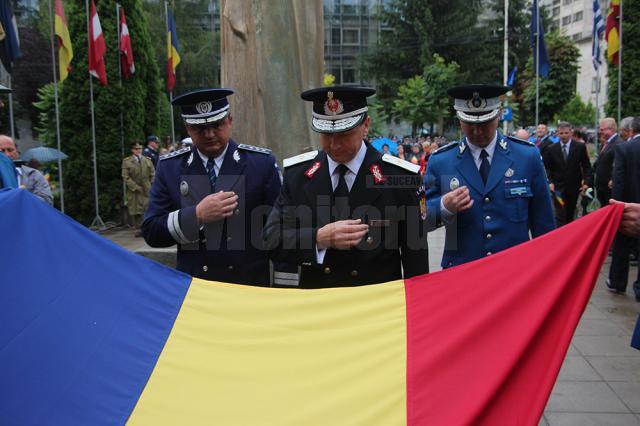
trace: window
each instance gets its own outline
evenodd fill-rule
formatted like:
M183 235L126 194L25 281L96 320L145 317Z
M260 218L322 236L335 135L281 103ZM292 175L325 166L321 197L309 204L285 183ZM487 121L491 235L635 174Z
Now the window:
M342 45L360 45L360 28L342 28Z
M567 5L571 4L572 0L563 0L563 4L566 5Z
M570 15L562 18L562 25L565 26L570 24L571 22L571 17Z
M349 68L344 68L342 71L342 84L346 84L355 83L356 81L355 74L355 69Z
M340 37L340 28L332 28L331 33L331 44L336 45L340 45L341 42Z
M581 33L577 33L572 36L572 40L576 42L580 40L582 38L582 34Z
M558 6L559 7L554 7L552 11L552 16L555 17L560 15L560 7Z
M582 20L583 18L583 12L581 11L577 12L573 15L573 22L577 22Z
M555 6L560 4L560 0L553 0L553 5Z

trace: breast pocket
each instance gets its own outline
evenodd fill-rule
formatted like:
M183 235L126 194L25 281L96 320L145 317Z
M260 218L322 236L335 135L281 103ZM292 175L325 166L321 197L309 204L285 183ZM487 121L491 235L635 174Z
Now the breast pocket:
M506 206L505 210L508 216L508 219L514 222L521 222L527 220L528 216L528 209L530 201L533 196L533 194L529 185L523 185L521 186L509 186L505 187L505 202Z

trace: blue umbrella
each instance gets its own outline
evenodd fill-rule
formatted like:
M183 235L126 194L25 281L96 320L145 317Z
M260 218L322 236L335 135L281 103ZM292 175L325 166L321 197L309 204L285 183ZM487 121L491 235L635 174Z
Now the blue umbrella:
M24 154L21 155L21 159L24 161L29 161L34 160L42 164L50 162L55 162L59 160L64 160L68 158L68 156L62 152L56 149L47 147L38 147L27 150Z
M389 146L389 152L395 155L397 154L397 146L396 142L393 141L388 138L384 137L371 141L371 145L380 152L383 152L383 145L386 144Z

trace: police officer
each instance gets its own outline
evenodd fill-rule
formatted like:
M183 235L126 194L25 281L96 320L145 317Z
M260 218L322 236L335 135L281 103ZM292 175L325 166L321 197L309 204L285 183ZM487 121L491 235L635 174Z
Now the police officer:
M145 157L149 158L153 164L154 168L156 168L159 157L158 149L159 145L159 140L157 136L153 135L147 137L147 145L144 149L142 153Z
M204 279L253 285L269 285L269 266L267 254L261 247L262 226L280 190L281 182L275 159L269 149L236 143L231 139L232 123L227 97L234 91L225 89L205 89L185 94L174 99L173 104L181 107L183 120L193 144L161 157L152 189L150 202L143 226L144 238L151 247L165 247L178 244L177 269Z
M291 262L300 267L299 286L303 288L350 286L384 282L400 278L413 276L428 273L428 256L423 219L426 215L426 203L420 210L418 190L421 182L418 174L419 166L388 155L382 155L363 140L367 134L371 119L368 115L367 97L376 93L371 88L335 86L310 90L302 93L302 98L313 103L311 126L314 131L319 132L322 151L312 151L283 161L285 169L283 188L265 227L264 237L275 260Z
M555 222L544 166L539 152L533 144L516 138L502 135L497 130L501 113L500 97L510 89L504 86L475 84L452 88L447 93L455 99L454 107L464 136L460 141L451 143L432 154L429 160L425 177L428 211L437 224L445 223L447 233L442 263L444 268L462 264L500 251L528 240L530 231L533 238L555 229Z

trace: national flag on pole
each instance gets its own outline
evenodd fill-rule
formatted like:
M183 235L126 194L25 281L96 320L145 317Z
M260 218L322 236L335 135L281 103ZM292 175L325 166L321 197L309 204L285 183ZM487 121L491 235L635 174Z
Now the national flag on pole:
M265 288L205 281L163 266L117 246L40 201L26 190L0 190L0 269L3 278L0 305L0 408L4 425L61 424L101 425L107 424L336 425L537 425L550 395L579 320L587 304L624 210L623 204L607 206L554 231L488 257L439 272L375 285L311 290Z
M168 10L167 24L168 28L167 37L167 87L168 91L172 91L175 85L176 79L176 69L180 62L179 45L176 29L175 21L172 12L171 7Z
M600 42L604 33L605 29L604 22L601 11L599 0L593 0L593 8L594 20L592 32L592 60L594 68L596 72L601 64L600 55Z
M616 65L619 64L620 36L620 0L611 0L606 22L605 35L607 42L607 55L608 59L611 63Z
M531 20L531 46L533 50L533 64L537 74L545 77L549 75L550 64L544 37L544 32L542 19L540 19L539 12L538 1L534 0L532 5ZM537 63L537 56L539 56L539 66Z
M91 75L99 79L100 83L103 85L107 85L107 78L104 59L104 56L106 52L106 46L98 14L97 13L94 1L91 0L89 28L89 50L88 54L89 58L89 71Z
M66 17L65 17L63 5L61 0L55 0L55 24L54 26L59 48L58 54L60 81L64 81L67 77L71 69L71 62L73 58L73 51Z
M135 73L135 67L130 35L128 29L125 16L124 9L121 9L120 38L120 54L122 75L125 80Z
M6 71L11 74L13 65L16 59L21 56L19 37L17 25L15 17L11 8L11 2L8 0L2 0L0 3L0 60Z

